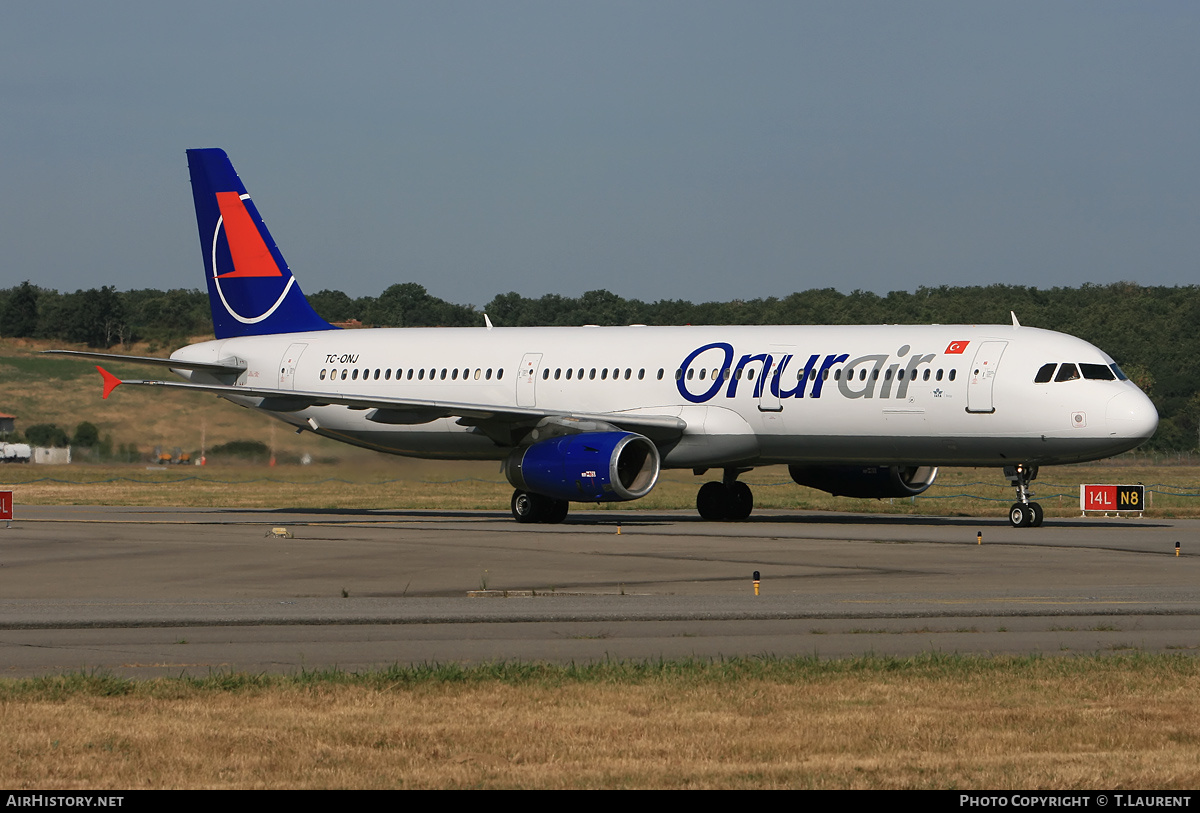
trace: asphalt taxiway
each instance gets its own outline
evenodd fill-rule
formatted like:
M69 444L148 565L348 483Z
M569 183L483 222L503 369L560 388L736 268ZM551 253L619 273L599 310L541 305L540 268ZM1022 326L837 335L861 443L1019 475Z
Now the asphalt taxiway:
M356 670L393 664L750 655L906 655L929 651L983 653L1200 652L1200 521L1098 518L1049 519L1041 529L1013 529L1003 520L762 511L741 523L704 523L689 512L577 511L561 526L523 526L499 512L241 510L18 506L12 528L0 527L0 677L96 669L132 676L204 674L211 670L288 671L334 667ZM751 577L761 574L758 596Z

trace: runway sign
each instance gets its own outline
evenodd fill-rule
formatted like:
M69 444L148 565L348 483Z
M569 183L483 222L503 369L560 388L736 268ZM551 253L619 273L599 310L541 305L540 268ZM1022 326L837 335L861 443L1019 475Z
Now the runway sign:
M12 491L0 491L0 521L11 521L13 517L12 504Z
M1143 485L1118 485L1080 484L1080 508L1082 512L1098 512L1113 513L1130 512L1141 513L1144 509L1145 492Z

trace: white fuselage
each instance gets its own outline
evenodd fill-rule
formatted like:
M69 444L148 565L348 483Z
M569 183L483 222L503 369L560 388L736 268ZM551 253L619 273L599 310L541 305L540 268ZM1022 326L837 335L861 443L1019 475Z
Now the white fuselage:
M1153 434L1158 416L1148 397L1122 376L1105 380L1099 368L1115 369L1111 358L1095 347L1069 335L1019 326L756 326L513 328L422 328L325 331L217 340L182 348L172 358L194 361L239 361L247 367L235 384L255 388L486 405L574 413L673 416L687 423L682 436L662 444L664 468L746 466L778 463L969 465L1053 464L1098 459L1132 448ZM372 420L374 411L330 404L291 411L266 410L286 422L343 441L395 454L430 458L501 459L513 450L494 436L446 417L398 425ZM1035 384L1035 375L1048 364L1089 365L1089 376ZM237 403L258 408L263 399L232 397ZM191 381L214 382L215 378L196 371Z

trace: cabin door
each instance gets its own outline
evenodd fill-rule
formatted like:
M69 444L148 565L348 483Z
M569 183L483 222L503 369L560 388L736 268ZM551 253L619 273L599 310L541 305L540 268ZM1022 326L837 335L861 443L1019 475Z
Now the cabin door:
M535 390L538 371L542 354L538 353L526 353L523 357L517 378L516 389L517 406L532 407L536 406L536 394Z
M296 366L301 355L306 347L306 343L296 343L290 345L281 360L278 388L282 390L293 390Z
M986 341L981 344L976 354L971 368L968 372L967 399L966 412L989 414L996 412L993 402L993 390L994 380L1001 357L1007 345L1007 341Z

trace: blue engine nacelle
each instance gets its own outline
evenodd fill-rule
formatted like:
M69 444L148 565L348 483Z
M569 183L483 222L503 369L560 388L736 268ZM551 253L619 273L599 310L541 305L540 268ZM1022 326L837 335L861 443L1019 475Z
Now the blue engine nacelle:
M517 489L563 500L598 502L634 500L645 496L656 485L661 463L657 448L647 437L628 432L610 431L577 433L544 440L514 451L504 462L504 473L511 484Z
M798 484L827 492L836 496L871 498L896 497L910 497L922 493L933 483L938 471L938 467L864 466L811 466L791 465L788 470L793 480Z

